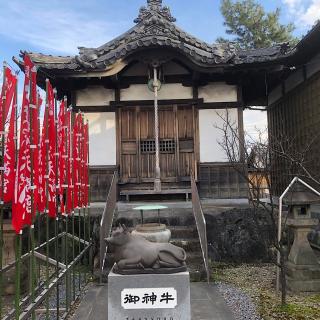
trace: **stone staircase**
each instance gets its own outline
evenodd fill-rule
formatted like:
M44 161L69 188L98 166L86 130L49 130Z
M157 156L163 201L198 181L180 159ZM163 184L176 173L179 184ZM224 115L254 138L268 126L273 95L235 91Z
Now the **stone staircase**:
M205 280L206 276L200 243L196 226L191 206L191 203L181 202L182 209L176 202L174 206L169 204L167 210L162 210L160 222L167 225L171 232L171 243L180 247L184 248L187 254L187 266L190 273L191 281L195 282ZM114 225L125 224L129 229L133 230L134 226L140 223L140 213L132 210L129 205L125 205L122 209L119 210ZM113 254L108 252L107 256L106 267L104 278L106 281L106 277L110 269L114 263ZM157 222L157 212L150 211L145 216L145 223Z

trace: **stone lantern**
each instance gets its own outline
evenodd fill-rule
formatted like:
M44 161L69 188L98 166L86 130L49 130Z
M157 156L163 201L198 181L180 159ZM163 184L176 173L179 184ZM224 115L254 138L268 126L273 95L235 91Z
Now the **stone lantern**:
M291 190L284 199L283 203L287 205L289 210L287 224L294 231L294 241L289 254L286 271L288 288L293 291L312 292L316 292L320 291L320 264L308 241L308 235L312 228L318 225L318 219L313 219L311 215L311 204L320 203L320 197L315 194L298 181L292 186Z

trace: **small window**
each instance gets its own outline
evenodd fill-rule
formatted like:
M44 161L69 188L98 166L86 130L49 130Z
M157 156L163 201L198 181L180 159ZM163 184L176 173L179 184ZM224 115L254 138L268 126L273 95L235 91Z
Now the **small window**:
M165 139L160 141L160 152L163 153L175 153L175 141L172 139Z
M140 147L141 153L155 153L155 140L144 140L140 142Z
M159 141L159 145L160 153L175 153L176 148L176 144L174 139L163 139ZM147 140L142 140L140 143L140 151L145 154L148 153L155 153L155 140L153 139L149 139Z

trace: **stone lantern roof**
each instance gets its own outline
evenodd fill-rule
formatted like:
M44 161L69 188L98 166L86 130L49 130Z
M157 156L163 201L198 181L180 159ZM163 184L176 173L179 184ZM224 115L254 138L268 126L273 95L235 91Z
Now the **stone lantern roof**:
M301 183L301 182L297 181L291 188L283 200L283 203L287 205L302 205L315 204L319 204L320 202L320 197L313 192Z

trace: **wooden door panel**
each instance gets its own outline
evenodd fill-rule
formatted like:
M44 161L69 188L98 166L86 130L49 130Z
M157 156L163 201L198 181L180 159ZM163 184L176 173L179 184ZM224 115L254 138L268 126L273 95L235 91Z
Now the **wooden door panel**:
M121 141L130 140L136 141L136 122L135 120L136 116L136 112L135 108L130 108L132 109L122 109L120 114L121 128Z
M191 107L179 107L177 112L178 126L179 151L179 171L180 179L184 180L189 178L191 174L192 170L194 170L195 160L194 146L195 144L195 132L194 109Z
M122 183L126 183L130 182L134 183L138 181L138 170L139 166L137 154L137 113L135 108L129 108L125 109L121 109L119 113L120 141L120 180Z
M161 178L175 178L176 176L176 159L175 154L162 154L161 153L160 158Z
M125 183L152 182L155 175L155 150L152 149L152 143L154 149L154 109L151 107L130 107L119 110L118 118L119 120L119 139L120 147L119 151L120 159L119 158L121 182ZM160 154L161 180L171 182L188 179L195 165L195 129L194 108L190 107L161 107L159 109L159 138L161 147ZM146 146L151 144L151 152Z
M139 113L139 120L140 134L140 138L141 140L148 139L154 139L154 115L153 108L149 108L147 109L141 109Z
M195 138L194 137L194 129L193 112L193 108L191 107L179 107L178 110L177 114L178 122L178 135L179 139Z

